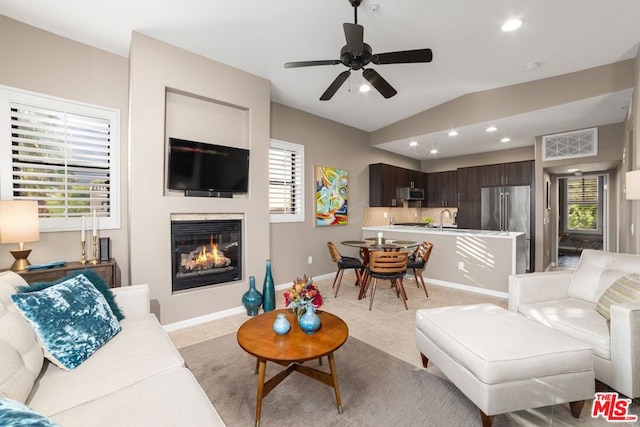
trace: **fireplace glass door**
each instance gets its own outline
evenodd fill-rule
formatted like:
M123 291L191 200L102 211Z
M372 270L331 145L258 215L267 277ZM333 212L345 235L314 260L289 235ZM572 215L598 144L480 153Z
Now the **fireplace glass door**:
M199 220L195 221L172 221L171 225L172 241L172 288L173 292L204 286L213 285L242 280L241 220Z

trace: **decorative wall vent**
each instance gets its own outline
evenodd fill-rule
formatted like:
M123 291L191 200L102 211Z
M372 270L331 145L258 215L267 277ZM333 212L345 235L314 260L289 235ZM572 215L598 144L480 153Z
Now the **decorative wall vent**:
M543 160L554 160L594 156L598 155L598 139L597 128L592 128L581 130L543 136L542 142L543 146Z

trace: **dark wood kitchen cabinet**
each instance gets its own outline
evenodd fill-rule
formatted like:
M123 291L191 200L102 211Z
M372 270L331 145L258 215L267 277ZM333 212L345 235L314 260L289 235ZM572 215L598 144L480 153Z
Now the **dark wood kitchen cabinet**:
M369 165L369 207L391 207L402 206L403 202L397 198L397 189L404 187L410 187L426 189L427 183L427 174L422 172L381 163Z
M480 208L481 190L479 178L480 176L480 167L466 167L457 169L457 181L458 203L457 222L458 228L471 229L480 229L481 225L481 213Z
M530 185L533 181L533 161L523 161L519 162L513 162L509 163L480 166L480 187L515 185Z
M479 177L479 167L466 167L457 169L457 185L458 199L467 201L474 200L480 200L481 195Z
M481 229L481 202L478 200L458 200L457 221L457 227L461 229L468 229L477 230Z
M427 174L427 184L426 207L457 207L458 196L457 185L457 170L450 171L431 173Z

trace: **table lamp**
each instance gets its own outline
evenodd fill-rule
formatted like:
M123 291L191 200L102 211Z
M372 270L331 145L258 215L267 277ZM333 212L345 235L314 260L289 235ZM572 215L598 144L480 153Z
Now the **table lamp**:
M626 173L626 200L640 200L640 170L631 171Z
M15 260L10 270L17 271L25 270L30 264L27 259L32 249L24 249L24 242L33 242L39 240L39 228L38 205L36 201L0 200L0 243L19 243L19 249L10 251Z

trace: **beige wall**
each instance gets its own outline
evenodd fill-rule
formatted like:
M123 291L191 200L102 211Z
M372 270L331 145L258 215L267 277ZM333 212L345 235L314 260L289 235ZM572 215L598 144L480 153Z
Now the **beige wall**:
M0 15L0 84L39 93L116 109L120 111L121 130L120 141L120 180L123 184L120 189L121 205L121 228L116 230L100 230L100 236L112 238L112 256L118 261L124 284L128 283L127 215L128 205L128 189L126 176L128 157L127 149L128 109L128 62L126 58L103 51L54 35ZM74 232L49 232L40 234L40 241L26 244L27 248L34 249L29 258L32 263L44 263L58 260L75 261L80 259L80 231ZM8 250L17 249L17 245L0 244L0 268L8 268L14 261Z
M421 170L429 173L453 170L464 167L470 167L491 164L496 164L532 160L536 157L533 144L532 146L492 152L488 153L481 153L470 155L453 157L441 159L422 161Z
M151 286L152 308L163 324L176 322L240 306L241 298L248 288L248 278L252 275L259 276L263 274L265 261L269 256L268 199L268 163L270 86L268 81L250 74L185 51L134 32L130 52L130 107L131 111L130 138L130 235L131 283L147 283ZM246 137L237 136L236 145L243 144L251 150L249 195L228 199L166 196L164 170L166 145L167 132L179 132L183 135L218 142L230 134L220 127L229 129L225 116L220 111L219 105L224 105L248 115ZM244 264L243 281L208 287L171 294L171 263L170 214L243 214L243 256ZM179 118L190 120L190 114L180 114L194 108L205 115L208 123L181 128ZM174 93L183 94L186 98L171 96L171 111L179 116L170 118L171 130L166 129L165 114L167 87ZM232 114L236 119L230 121L233 128L239 128L237 114Z
M555 248L555 240L558 231L556 221L557 213L554 209L551 213L546 211L545 188L545 180L550 179L554 184L552 192L555 196L558 192L554 176L566 174L565 170L573 166L579 166L583 171L596 172L609 172L609 208L610 214L608 227L610 231L609 250L615 250L617 246L617 239L618 195L616 191L616 171L622 159L624 138L624 124L620 123L598 127L598 155L593 157L547 161L542 161L542 136L536 137L535 149L535 218L547 218L543 221L535 221L535 232L536 262L535 271L542 271L547 268L553 257L552 252ZM599 165L609 165L609 169Z
M368 164L381 162L416 170L420 170L420 162L369 146L369 133L331 121L276 103L272 103L271 114L271 137L278 140L305 145L305 222L271 224L271 240L270 249L274 279L277 284L287 283L304 274L311 276L324 274L334 271L335 267L330 258L326 243L359 238L362 233L363 210L369 205L369 179ZM348 226L315 227L313 169L314 165L334 166L348 170ZM338 246L341 252L349 252L348 248ZM308 264L308 256L312 256L313 264ZM256 279L264 279L264 270Z
M385 142L408 138L423 134L450 129L538 110L629 88L634 82L634 60L629 60L573 73L465 95L375 131L371 136L371 144L375 145Z
M630 143L630 151L629 156L632 160L629 164L629 170L635 170L640 169L640 68L640 48L634 62L634 89L632 105L632 111L630 117L628 130L630 131L629 139ZM621 228L622 232L630 233L631 225L636 230L633 236L629 235L629 253L640 253L640 230L637 229L640 227L640 201L630 201L629 223L625 224Z
M112 238L114 257L119 261L124 284L146 282L151 285L155 311L168 323L237 307L247 282L170 295L169 213L240 213L245 216L249 244L245 244L245 277L255 275L260 284L264 276L264 260L271 256L276 283L286 283L301 274L319 275L334 271L324 243L359 236L364 209L368 206L368 164L382 162L408 168L434 172L481 164L533 159L530 148L502 151L498 162L494 154L421 162L370 147L379 142L520 113L634 86L633 109L630 119L617 131L625 145L630 170L640 168L640 151L636 137L640 120L640 54L636 59L554 78L467 95L370 134L287 107L269 102L269 82L257 77L137 34L132 37L131 60L84 45L0 16L0 53L5 60L0 68L0 84L118 109L121 113L121 181L122 229L102 230L100 236ZM252 150L252 159L266 157L269 137L304 144L306 148L307 188L312 188L312 166L316 164L335 165L349 170L349 226L318 228L313 225L313 191L306 193L306 222L295 224L269 224L266 180L268 163L252 162L250 195L227 200L195 199L164 195L165 106L167 89L235 106L248 115L246 135L240 140ZM74 260L79 258L78 232L73 232L42 233L40 242L29 245L33 250L31 262L46 262L59 259ZM629 252L638 252L638 236L627 236L630 225L640 226L638 201L617 200L622 207L627 202L628 214L620 214L620 246L626 245ZM0 245L0 266L11 265L10 245ZM536 168L536 201L542 206L541 180L545 177ZM624 191L623 180L617 180L618 195ZM307 264L307 256L313 256L313 264ZM547 263L537 254L540 263Z

